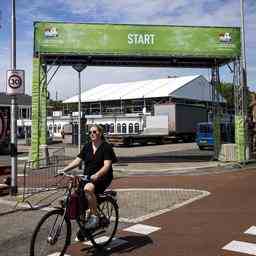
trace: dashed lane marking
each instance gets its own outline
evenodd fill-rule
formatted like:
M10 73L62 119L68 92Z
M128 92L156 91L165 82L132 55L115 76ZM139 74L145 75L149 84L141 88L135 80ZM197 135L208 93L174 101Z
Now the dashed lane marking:
M256 226L252 226L243 233L251 235L256 235Z
M60 254L60 252L56 252L48 255L46 256L59 256ZM70 256L72 255L66 254L63 255L66 256Z
M113 238L109 245L105 248L108 250L112 249L121 245L127 243L127 241L123 239L117 238ZM103 243L108 240L109 237L105 236L103 236L96 239L97 244L98 243ZM87 245L92 246L92 243L89 241L85 241L87 242L83 242L83 244Z
M159 230L161 229L160 227L156 227L142 224L138 224L131 226L123 230L126 231L132 232L140 234L147 235L154 232Z
M234 241L236 240L232 241L223 247L222 249L225 250L241 253L243 253L251 255L256 255L256 244L252 243L245 242L239 241Z

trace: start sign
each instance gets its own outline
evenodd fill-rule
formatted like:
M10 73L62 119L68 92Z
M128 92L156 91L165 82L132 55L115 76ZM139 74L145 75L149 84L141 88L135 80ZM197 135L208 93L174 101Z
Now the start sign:
M25 71L23 70L8 70L7 73L7 80L6 78L7 84L6 88L6 93L10 95L24 94L25 92Z

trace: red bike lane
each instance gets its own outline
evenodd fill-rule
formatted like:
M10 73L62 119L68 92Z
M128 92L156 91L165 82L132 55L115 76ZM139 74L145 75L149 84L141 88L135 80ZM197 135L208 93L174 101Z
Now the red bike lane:
M67 251L67 255L139 255L143 256L158 255L191 256L193 255L201 256L222 255L220 256L256 255L256 226L256 209L254 206L256 190L256 170L250 169L233 172L203 175L177 176L163 176L159 175L151 176L134 176L113 180L113 189L136 188L177 188L202 190L210 192L210 195L178 208L138 223L141 228L139 232L127 231L120 224L115 240L109 250L96 251L83 244L80 242L72 244ZM147 232L150 227L152 228L151 232ZM136 225L130 223L129 226Z

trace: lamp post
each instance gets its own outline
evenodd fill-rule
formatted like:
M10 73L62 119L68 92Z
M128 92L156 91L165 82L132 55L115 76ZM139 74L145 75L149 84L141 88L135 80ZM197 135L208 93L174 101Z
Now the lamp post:
M78 153L80 152L81 148L81 73L86 67L86 65L84 64L76 64L72 66L78 73L78 92L79 90L78 97Z

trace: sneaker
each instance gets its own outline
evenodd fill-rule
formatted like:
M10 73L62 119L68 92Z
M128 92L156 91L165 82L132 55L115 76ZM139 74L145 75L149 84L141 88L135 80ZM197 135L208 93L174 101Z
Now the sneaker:
M79 229L76 235L76 236L79 242L80 241L85 241L85 238L81 230Z
M99 222L99 220L98 216L94 215L91 215L86 223L84 227L86 229L94 229L98 226Z

